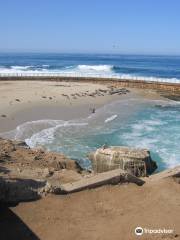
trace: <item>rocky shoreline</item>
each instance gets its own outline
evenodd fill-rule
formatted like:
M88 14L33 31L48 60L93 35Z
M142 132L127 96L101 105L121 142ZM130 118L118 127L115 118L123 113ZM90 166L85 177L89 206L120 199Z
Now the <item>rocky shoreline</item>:
M0 138L0 202L16 202L36 200L45 196L48 194L58 194L67 193L109 184L117 184L127 182L131 182L142 186L146 181L173 176L180 177L180 167L176 167L175 169L152 175L148 178L138 178L130 172L129 173L118 167L118 169L113 167L111 171L95 174L84 171L75 161L70 159L62 154L50 152L48 152L41 148L31 149L23 142L19 141L14 141ZM139 159L149 159L148 153L143 150L139 152L130 150L129 157L130 159L136 155L136 160L139 153ZM128 159L127 153L127 149L124 149L120 148L122 159ZM127 157L123 157L125 153Z
M58 194L64 191L67 193L92 188L103 185L128 183L130 182L143 186L152 181L157 183L160 179L175 176L175 180L179 181L180 166L173 169L145 177L150 174L156 169L156 165L151 162L150 170L147 175L143 168L143 162L138 163L140 168L127 173L125 166L122 171L116 171L117 167L114 165L121 165L120 161L117 162L113 157L106 157L113 160L111 166L107 162L103 160L103 168L108 169L108 173L104 175L104 170L100 173L101 171L96 174L83 171L79 165L73 160L59 153L48 152L41 148L31 149L23 142L0 139L0 202L18 202L35 200L51 194ZM89 79L83 83L81 78L78 82L77 79L60 79L53 79L54 81L49 82L44 81L34 84L30 81L0 81L1 83L1 128L9 126L13 128L23 122L41 119L45 119L50 116L55 119L69 111L70 113L65 119L72 119L82 114L82 109L75 107L84 103L82 116L88 116L90 108L93 112L100 105L120 98L125 100L137 94L134 89L125 89L130 86L124 82L109 81L105 81L106 85L102 85L102 81ZM160 96L175 100L179 100L179 87L173 85L174 91L169 91L169 86L164 90L157 88L155 92L148 90L138 91L137 96L155 99ZM143 155L143 159L151 159L147 150ZM134 153L130 151L127 156L133 158ZM121 156L123 161L127 158L123 152ZM95 159L94 165L98 166ZM74 110L74 115L70 116ZM10 91L13 87L13 93ZM132 86L137 88L137 85ZM99 162L103 159L100 158Z
M82 174L80 174L82 170L78 164L75 161L68 158L62 154L47 152L43 149L40 148L36 149L31 149L23 142L0 139L0 201L5 202L14 202L34 200L46 195L47 193L51 193L56 192L56 182L60 181L61 183L65 183L78 180L82 178Z

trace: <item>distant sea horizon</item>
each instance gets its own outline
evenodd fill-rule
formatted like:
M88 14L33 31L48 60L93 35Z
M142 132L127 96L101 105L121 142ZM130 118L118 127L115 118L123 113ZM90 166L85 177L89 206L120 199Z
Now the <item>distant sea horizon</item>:
M159 56L176 57L176 56L180 57L180 53L159 53L151 52L153 53L143 52L113 52L115 51L109 52L102 52L90 51L92 52L84 51L70 51L48 50L50 51L46 50L26 50L22 51L18 50L2 50L1 48L0 53L1 54L61 54L59 55L63 54L76 55L76 54L83 55L129 55L146 56Z

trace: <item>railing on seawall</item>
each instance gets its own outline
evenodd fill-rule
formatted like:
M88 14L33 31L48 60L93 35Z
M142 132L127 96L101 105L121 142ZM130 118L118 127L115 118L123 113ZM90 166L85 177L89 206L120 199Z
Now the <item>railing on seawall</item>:
M12 72L1 73L0 71L0 78L31 78L29 77L36 78L34 77L41 78L50 78L48 77L55 78L59 78L57 77L64 78L86 78L109 79L114 79L124 81L128 80L129 81L135 81L152 82L167 83L174 84L172 83L179 84L180 84L180 79L172 78L165 78L147 77L133 76L127 77L127 75L121 75L121 76L116 74L108 75L99 74L71 73L62 73L56 72L58 73L50 72L46 73L28 72L16 72L10 73Z

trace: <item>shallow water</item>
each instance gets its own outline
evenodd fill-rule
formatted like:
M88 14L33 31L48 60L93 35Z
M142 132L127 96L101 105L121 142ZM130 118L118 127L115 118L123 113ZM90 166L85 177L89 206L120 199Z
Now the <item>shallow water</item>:
M9 138L25 140L30 147L42 146L51 151L63 152L70 157L80 162L83 167L89 168L90 164L87 158L87 154L106 143L109 145L121 145L142 148L146 148L150 150L153 159L157 161L159 171L180 164L180 150L179 146L180 138L180 103L172 101L152 100L137 99L133 98L132 99L117 101L107 105L97 110L95 114L93 114L86 118L69 121L57 120L42 120L25 123L19 126L14 130L10 132L2 134L1 135Z

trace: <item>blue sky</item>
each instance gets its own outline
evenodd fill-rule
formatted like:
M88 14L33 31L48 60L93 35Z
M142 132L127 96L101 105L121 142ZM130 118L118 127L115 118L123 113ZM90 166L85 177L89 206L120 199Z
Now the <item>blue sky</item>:
M0 0L0 51L33 51L56 52L64 52L119 53L136 53L142 54L147 53L156 54L180 54L180 0L28 0Z

